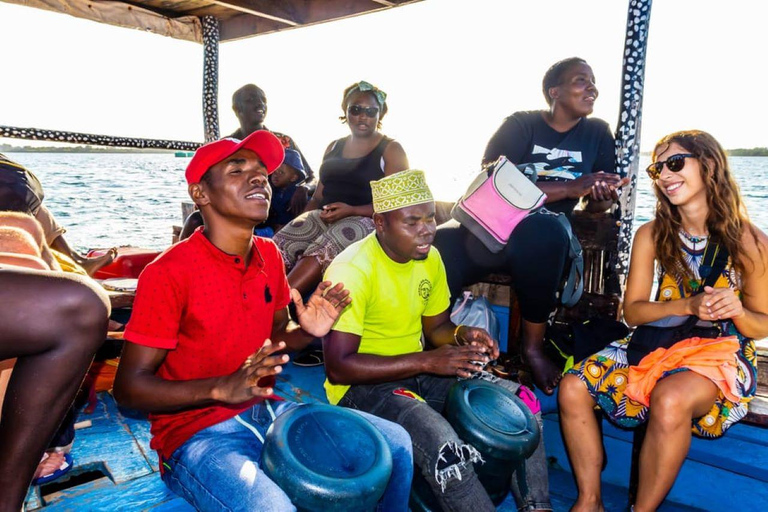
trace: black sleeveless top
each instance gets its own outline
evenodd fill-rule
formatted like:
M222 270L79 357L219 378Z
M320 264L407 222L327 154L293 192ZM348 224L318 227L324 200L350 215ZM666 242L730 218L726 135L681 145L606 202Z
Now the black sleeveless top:
M370 182L384 177L384 172L381 167L381 159L386 147L393 139L384 136L375 148L367 155L357 158L342 158L342 152L348 137L338 140L332 149L324 158L319 171L319 179L323 186L323 198L320 207L336 202L341 202L354 206L360 206L373 203Z

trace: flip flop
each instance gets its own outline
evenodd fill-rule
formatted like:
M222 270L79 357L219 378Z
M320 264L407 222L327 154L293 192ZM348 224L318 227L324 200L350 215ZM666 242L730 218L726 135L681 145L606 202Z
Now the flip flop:
M32 481L32 485L37 486L48 483L61 477L71 470L73 466L73 459L69 453L64 453L64 459L60 467L50 474L41 476ZM41 462L48 458L49 455L46 453L41 461Z
M294 358L293 363L294 365L302 367L311 367L323 365L324 361L323 357L323 353L321 349L313 349L300 354Z

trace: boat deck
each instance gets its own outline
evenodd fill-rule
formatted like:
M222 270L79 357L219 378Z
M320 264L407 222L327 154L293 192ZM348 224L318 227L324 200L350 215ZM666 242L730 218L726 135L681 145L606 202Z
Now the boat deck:
M159 476L156 455L149 447L149 424L141 415L118 408L110 393L101 393L93 414L81 414L79 421L90 420L92 426L78 430L73 451L75 466L65 478L30 490L25 509L51 511L70 510L107 511L111 512L143 510L185 512L194 509L165 487ZM694 438L689 456L667 500L660 511L722 510L767 510L768 504L768 429L738 423L723 438L714 442ZM567 511L577 495L561 439L554 398L539 395L545 412L545 435L549 464L551 498L556 511ZM603 474L606 511L626 511L632 434L605 423L604 427L606 448L609 454L608 466ZM297 402L326 402L322 386L324 367L302 368L289 364L279 379L278 393ZM516 510L510 496L497 510L507 512Z

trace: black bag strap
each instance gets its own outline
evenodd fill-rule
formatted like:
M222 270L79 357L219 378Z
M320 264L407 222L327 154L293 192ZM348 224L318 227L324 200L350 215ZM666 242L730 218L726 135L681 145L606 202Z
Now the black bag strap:
M704 280L700 288L696 293L702 293L705 286L714 286L718 278L724 271L728 261L729 255L727 248L718 243L708 244L705 250L701 265L699 267L699 274ZM707 265L708 260L712 262Z
M692 295L703 293L705 287L708 286L712 287L725 269L729 257L729 253L726 247L716 242L707 244L699 269L699 275L704 279L700 286ZM695 315L690 315L686 322L679 327L685 331L692 328L700 319Z

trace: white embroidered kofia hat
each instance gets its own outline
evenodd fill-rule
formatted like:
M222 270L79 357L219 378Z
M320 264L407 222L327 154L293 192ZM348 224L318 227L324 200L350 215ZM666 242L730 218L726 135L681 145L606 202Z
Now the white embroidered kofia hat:
M386 212L410 206L430 202L434 200L426 181L424 172L420 170L405 170L375 181L370 182L372 192L374 213Z

